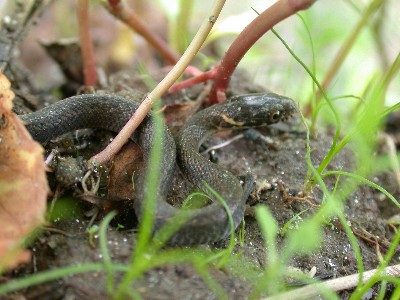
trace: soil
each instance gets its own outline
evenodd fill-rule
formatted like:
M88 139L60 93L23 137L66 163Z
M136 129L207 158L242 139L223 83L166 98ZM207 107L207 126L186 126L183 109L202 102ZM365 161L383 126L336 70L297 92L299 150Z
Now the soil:
M321 194L317 186L309 196L311 203L300 200L285 200L278 182L282 182L288 194L295 196L304 190L304 182L307 171L305 160L305 130L296 115L289 124L279 124L259 131L263 136L271 139L272 143L242 138L221 149L213 151L212 159L230 170L234 174L243 175L250 171L255 177L257 186L267 186L259 192L253 192L250 202L249 214L246 218L245 237L243 246L236 246L235 250L255 265L261 268L265 265L265 251L264 242L251 208L259 204L266 205L272 213L280 229L299 212L310 209L292 223L292 227L317 210L311 204L321 204ZM96 237L94 248L89 242L87 231L93 206L78 199L74 199L78 204L75 214L68 218L60 218L51 224L51 230L44 230L31 247L34 255L32 263L13 272L8 276L16 277L45 270L88 262L102 262L102 256ZM167 265L146 272L142 279L134 283L134 289L145 299L216 299L217 297L204 282L191 265ZM295 257L290 265L307 273L315 267L317 277L332 278L357 273L356 260L347 236L339 226L327 226L323 227L323 244L311 255ZM375 236L390 241L393 230L385 224L387 219L395 209L393 203L369 187L361 186L346 203L345 210L348 221L352 224L354 229L363 228ZM29 299L66 299L70 297L77 299L108 299L105 289L105 274L97 272L70 276L59 280L29 288L20 294ZM108 228L107 234L109 251L114 262L128 265L135 242L137 224L132 210L122 209L123 213L116 220L127 229L121 230L115 226ZM242 276L232 275L229 269L211 269L212 276L232 299L245 299L253 289L252 283ZM88 157L102 147L109 139L111 133L98 132L84 137L87 147L79 150L79 160L71 159L71 154L60 154L58 161L71 161L67 173L72 173L74 178L80 178L76 171L81 163L81 155ZM317 165L327 152L332 139L332 135L320 133L317 139L311 139L313 164ZM376 245L358 239L362 254L365 270L374 269L379 264ZM59 175L50 174L53 190L64 190L63 196L81 193L79 184ZM329 170L351 170L354 155L346 148L330 163ZM182 176L178 173L170 194L171 202L178 202L188 194L182 187ZM391 174L384 174L373 181L390 191L395 185ZM229 136L215 137L206 142L207 146L217 144L239 133L231 132ZM329 188L333 188L334 178L328 178L326 182ZM103 213L93 222L98 225L102 220ZM55 144L48 144L47 152L54 148ZM225 247L228 243L220 243L218 247ZM281 245L284 239L279 236L278 241ZM384 254L385 248L381 247L380 251ZM346 297L347 293L342 291L342 296ZM62 173L58 167L56 174ZM186 190L190 188L190 184L186 184ZM123 207L120 201L116 206ZM53 229L60 229L61 233Z

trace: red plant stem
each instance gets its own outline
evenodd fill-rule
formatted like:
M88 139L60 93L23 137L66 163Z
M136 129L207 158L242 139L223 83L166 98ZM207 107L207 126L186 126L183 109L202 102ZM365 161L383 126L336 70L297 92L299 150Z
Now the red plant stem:
M182 89L204 82L213 78L215 74L215 68L214 68L209 71L205 72L204 72L193 77L176 84L173 85L168 91L169 93L173 93Z
M196 76L203 74L203 72L199 69L196 67L192 66L188 66L185 70L184 74Z
M249 49L253 46L256 41L275 25L286 18L294 14L300 10L310 7L316 0L279 0L252 21L239 35L232 44L225 54L218 66L216 66L216 72L214 78L214 83L209 98L209 103L211 104L224 101L226 97L225 92L229 84L231 76L240 61Z
M96 66L94 56L94 51L93 47L92 40L89 28L89 5L88 0L77 0L77 17L79 25L79 38L80 40L83 64L84 82L85 86L95 86L97 82Z
M110 13L123 22L136 32L145 38L147 42L160 52L160 53L167 62L171 64L176 64L179 58L178 54L173 51L164 40L159 37L149 30L147 26L139 19L132 9L125 5L123 1L113 0L108 0L109 5L106 7Z
M120 3L120 0L108 0L108 2L110 6L111 7L115 6Z

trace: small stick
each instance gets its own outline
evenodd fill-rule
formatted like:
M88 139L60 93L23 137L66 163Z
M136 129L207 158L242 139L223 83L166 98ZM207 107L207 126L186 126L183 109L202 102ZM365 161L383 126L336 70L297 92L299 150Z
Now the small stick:
M178 54L170 48L166 42L157 35L150 31L144 22L142 22L134 12L134 11L127 6L122 0L108 0L108 6L106 2L102 2L103 6L114 16L132 29L139 34L152 46L157 49L166 61L173 65L176 64L179 58Z
M304 202L308 204L312 207L319 207L319 205L318 204L314 204L312 201L307 198L307 196L301 197L295 196L291 196L287 193L284 185L282 181L281 180L277 182L280 191L281 191L283 199L286 201L300 201Z
M244 134L242 133L237 135L236 135L230 139L227 140L223 142L216 145L212 146L201 152L201 154L206 154L210 152L211 151L219 149L227 146L235 141L244 137Z
M356 287L359 281L360 277L360 273L342 277L314 284L311 284L301 288L295 289L291 291L275 295L264 299L272 300L285 299L312 299L322 294L321 291L328 289L335 292L343 290L350 289ZM393 265L385 268L381 273L389 276L400 277L400 265ZM363 283L366 283L377 272L377 268L363 273Z

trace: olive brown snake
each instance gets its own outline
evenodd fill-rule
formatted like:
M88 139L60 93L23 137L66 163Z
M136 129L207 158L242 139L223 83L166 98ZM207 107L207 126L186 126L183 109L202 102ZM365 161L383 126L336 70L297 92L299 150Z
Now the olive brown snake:
M168 129L164 125L163 132L161 164L155 171L159 173L160 183L157 191L151 191L156 193L157 200L154 215L154 226L155 232L172 220L177 213L186 216L186 220L169 239L168 244L185 245L190 245L216 242L227 237L231 231L227 212L206 185L219 194L226 203L232 216L235 230L243 218L247 195L236 176L218 165L211 162L201 155L198 150L202 142L216 132L235 128L256 127L275 123L290 116L295 110L295 104L291 99L271 93L239 95L222 104L214 105L200 111L189 119L182 129L176 145ZM68 98L36 112L20 116L33 138L40 142L45 142L60 135L73 130L85 128L99 128L118 132L129 119L139 104L123 97L112 94L85 94ZM208 194L213 203L204 207L183 212L164 201L174 173L176 161L188 180ZM144 161L148 163L154 132L154 124L148 115L131 138L141 146L144 157ZM143 201L147 186L145 178L145 172L141 172L135 183L135 211L140 221L142 214ZM145 170L152 172L150 164L145 163Z

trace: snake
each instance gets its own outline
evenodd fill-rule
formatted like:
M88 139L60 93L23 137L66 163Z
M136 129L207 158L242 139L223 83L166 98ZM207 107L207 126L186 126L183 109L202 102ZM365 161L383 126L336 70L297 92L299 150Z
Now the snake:
M144 166L136 177L134 187L135 200L133 206L140 223L146 208L146 195L150 192L155 198L155 205L153 213L153 230L154 236L169 225L172 229L166 239L166 244L187 246L201 244L210 244L226 239L238 226L244 217L245 205L249 194L238 178L225 168L212 162L198 152L201 144L212 135L225 130L240 128L258 127L276 123L291 116L296 108L294 102L289 98L268 92L264 93L235 96L220 104L216 104L201 110L189 118L183 126L176 142L167 126L163 124L162 131L160 165L155 165L150 162L151 148L154 142L156 126L151 113L148 114L130 139L137 143L143 152ZM87 128L102 129L118 132L138 109L139 103L125 97L113 94L83 94L70 97L32 113L19 116L34 139L41 143L45 143L61 135L74 130ZM211 204L200 208L184 210L169 204L165 199L173 179L176 163L189 181L206 193L211 200ZM150 189L146 175L154 172L158 175L158 188ZM175 222L180 225L174 227Z

